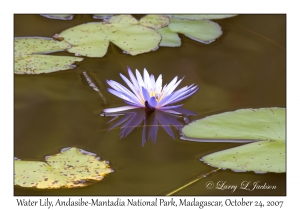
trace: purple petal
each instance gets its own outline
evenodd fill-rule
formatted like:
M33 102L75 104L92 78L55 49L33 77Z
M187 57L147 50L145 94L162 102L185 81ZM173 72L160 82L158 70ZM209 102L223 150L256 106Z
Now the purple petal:
M144 81L139 71L137 69L136 72L136 77L139 84L139 87L141 91L141 87L144 86L145 87Z
M156 98L154 96L152 97L151 97L149 101L148 101L150 106L153 108L156 108L157 104Z
M196 86L197 87L194 87L188 91L186 93L182 94L174 99L170 99L169 103L175 103L183 100L191 96L199 90L200 89Z
M166 110L171 109L178 108L182 106L182 104L178 105L170 106L166 106L158 108L160 110Z
M120 74L121 77L129 87L135 95L138 100L142 101L144 100L140 97L138 88L137 88L134 86L133 85L124 75Z
M142 85L142 92L144 97L144 101L148 101L149 103L150 97L150 96L147 90L148 89L145 89Z
M141 103L140 102L135 100L135 98L133 98L125 93L123 92L119 92L115 90L108 88L107 90L111 93L122 99L130 102L134 104L136 104L136 106L141 105Z
M124 100L125 103L131 106L141 107L141 108L145 107L145 105L137 104L131 102L126 100Z
M132 72L128 66L128 73L133 84L137 89L138 90L140 90L139 84L137 80Z
M168 104L175 103L185 99L191 96L192 95L199 89L198 86L193 86L195 87L188 86L190 87L184 87L170 95L170 97L166 97L166 99L161 101L158 106L164 106Z
M129 90L121 84L116 82L112 80L107 80L107 83L114 89L119 92L126 94L128 97L129 95L131 99L137 103L141 103L139 99L138 99L136 95L135 95Z

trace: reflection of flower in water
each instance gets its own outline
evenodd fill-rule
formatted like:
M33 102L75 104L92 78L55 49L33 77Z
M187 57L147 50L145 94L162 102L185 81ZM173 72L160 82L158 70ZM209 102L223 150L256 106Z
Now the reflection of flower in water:
M144 71L143 79L141 75L136 69L136 78L128 67L128 73L131 81L128 80L124 75L120 74L125 83L129 86L130 90L125 87L119 83L111 80L107 80L107 82L112 88L108 88L109 92L124 100L129 106L125 106L121 107L104 109L103 112L106 113L110 113L133 109L138 108L144 108L148 111L163 110L166 112L172 113L171 109L177 108L182 105L178 105L166 106L168 105L176 103L185 99L189 97L195 93L199 89L198 86L193 84L189 86L186 86L176 91L174 91L183 79L177 81L178 77L176 76L170 83L166 85L162 88L162 75L160 75L155 82L154 75L150 75L145 68Z
M147 140L151 138L154 143L156 142L156 138L159 125L175 140L175 136L172 130L171 125L177 129L181 129L185 123L186 120L188 120L187 116L197 115L193 112L182 108L175 108L166 112L158 110L154 112L145 112L145 108L140 108L134 109L118 112L110 113L104 113L100 116L110 116L115 117L109 121L109 123L114 121L119 118L120 120L116 122L108 129L110 130L118 126L122 126L119 128L121 129L120 138L126 137L134 128L139 126L139 125L143 124L142 143L142 147ZM119 116L123 116L122 118Z

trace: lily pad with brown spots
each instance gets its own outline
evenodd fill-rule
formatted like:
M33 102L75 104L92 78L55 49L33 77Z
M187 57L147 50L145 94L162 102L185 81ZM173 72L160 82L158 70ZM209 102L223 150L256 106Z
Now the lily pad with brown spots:
M109 166L107 161L100 161L100 158L93 154L74 147L72 148L67 148L62 150L61 153L50 156L47 157L45 161L28 161L15 159L14 166L14 184L18 186L25 187L43 189L74 188L77 187L83 187L102 180L104 176L114 171Z
M57 41L52 38L44 37L16 37L14 40L14 59L15 63L14 68L14 74L37 74L55 72L60 70L64 70L71 69L75 67L74 62L78 62L83 60L83 58L67 56L61 56L45 55L45 54L59 51L63 51L67 49L71 48L71 46L68 42L64 41Z
M71 44L72 48L68 49L69 52L88 57L103 57L106 53L110 42L116 45L123 50L123 52L131 55L135 55L151 51L157 49L162 37L155 29L166 26L169 22L169 18L167 16L157 15L151 15L143 17L140 22L131 15L116 15L103 22L94 22L82 24L68 29L60 33L58 36L64 38L64 40Z

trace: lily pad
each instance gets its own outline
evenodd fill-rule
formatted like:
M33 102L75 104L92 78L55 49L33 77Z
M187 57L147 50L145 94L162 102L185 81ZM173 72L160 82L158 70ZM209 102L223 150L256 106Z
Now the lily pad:
M83 187L102 180L104 176L114 171L110 168L106 161L100 161L98 157L93 154L77 148L72 147L61 151L61 153L47 157L46 162L15 160L14 177L14 184L23 187L46 189L69 188Z
M121 30L110 34L110 40L116 45L122 49L127 53L133 55L142 54L140 53L148 52L157 48L160 41L161 41L161 37L159 33L158 34L155 30L139 25L130 25L130 26L122 28Z
M110 41L119 47L127 53L132 55L136 55L142 53L148 52L157 48L161 38L160 34L153 29L147 27L140 24L133 16L129 15L117 15L112 17L105 22L101 22L82 24L68 29L64 31L60 34L58 36L63 38L73 46L73 47L67 51L75 53L77 55L82 55L90 57L103 57L106 53L109 42Z
M262 141L260 142L256 142L241 146L236 147L231 149L224 150L219 152L213 153L203 157L202 160L208 164L214 167L221 168L226 168L231 169L237 172L253 171L257 173L274 172L281 173L286 171L286 149L285 147L286 145L284 141Z
M67 20L72 20L74 16L75 15L69 14L41 14L41 16L51 19Z
M61 70L66 70L71 69L76 67L75 65L71 65L75 62L78 62L83 60L83 58L67 56L62 56L42 55L30 55L26 56L23 56L15 58L15 60L14 73L19 74L33 74L48 73L55 72Z
M235 111L218 114L206 117L202 119L193 122L185 126L182 130L183 134L188 137L194 138L211 139L226 139L257 140L281 140L285 139L285 108L279 108L274 107L274 108L245 109L240 109Z
M151 28L156 29L162 28L166 26L170 23L169 17L164 15L147 15L142 18L141 18L139 22L140 24Z
M15 54L14 52L15 60L14 73L19 74L33 74L48 73L57 71L62 70L71 69L75 67L75 65L71 65L76 61L80 61L84 60L81 58L66 56L39 55L37 54L44 54L58 51L62 51L67 49L71 47L71 45L64 41L56 41L51 38L43 37L18 37L14 39L15 45Z
M69 52L74 53L78 56L83 55L81 56L94 57L102 57L106 54L109 43L109 38L106 32L107 28L102 22L97 22L93 23L88 23L79 25L68 29L57 35L64 38L64 40L71 44L72 44L72 48L68 49Z
M195 20L213 19L221 19L228 18L236 16L237 15L232 14L228 14L220 15L222 14L216 15L209 14L203 15L205 14L201 14L197 15L169 15L170 18L178 19Z
M208 44L214 41L223 34L220 26L216 23L212 21L208 20L187 20L175 19L171 19L171 23L168 25L169 29L175 32L184 34L186 36L196 41L206 44Z
M221 139L230 140L238 139L246 142L249 140L258 140L260 141L214 153L203 157L204 161L214 167L227 168L238 171L273 172L285 172L285 125L285 108L278 108L274 107L272 108L246 109L242 109L231 112L227 112L210 116L193 122L185 126L182 131L185 136L192 138L193 141L198 141L197 138L201 141L201 139Z
M15 56L20 56L29 55L35 53L48 53L66 50L67 49L71 47L72 46L68 43L64 41L57 41L47 37L16 37L14 40L14 46Z
M115 15L117 16L112 16L107 22L111 24L120 24L124 25L129 24L138 24L138 20L131 15Z
M172 31L167 27L163 27L165 28L160 28L155 31L159 32L162 37L162 39L159 45L159 46L172 47L177 47L181 45L181 40L177 33L176 33Z

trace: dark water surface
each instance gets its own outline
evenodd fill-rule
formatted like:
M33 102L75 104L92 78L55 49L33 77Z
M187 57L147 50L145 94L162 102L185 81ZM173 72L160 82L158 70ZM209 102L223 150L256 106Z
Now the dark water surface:
M182 46L175 48L161 47L156 51L134 56L123 54L121 50L111 44L106 55L101 58L85 58L76 69L47 74L33 75L14 75L14 156L24 160L44 160L44 156L58 153L61 148L75 146L97 154L104 160L108 160L115 172L105 177L102 181L84 188L52 190L40 190L15 187L15 195L164 195L214 169L199 160L202 156L239 145L231 143L199 143L180 140L177 132L175 141L160 127L156 143L149 141L142 148L142 127L136 129L123 139L119 139L120 128L107 132L107 118L100 117L99 113L104 108L102 98L81 80L81 72L86 71L95 78L110 107L116 107L124 104L122 100L107 92L105 79L111 79L124 84L118 73L127 74L124 67L129 66L132 70L145 68L156 77L163 74L163 83L169 83L177 74L180 78L185 76L181 86L189 85L194 83L200 86L200 90L190 99L185 102L183 107L197 113L200 117L231 110L250 107L286 107L286 15L241 15L236 17L215 21L221 25L225 35L212 44L204 45L182 36ZM286 173L255 174L254 172L238 173L227 170L221 170L180 191L175 195L286 195ZM72 21L52 20L36 15L15 15L15 36L41 36L50 37L70 27L83 23L101 21L92 19L92 15L76 15ZM226 181L227 185L240 185L243 181L258 182L262 184L275 185L277 189L269 190L237 191L210 189L205 188L207 181ZM53 53L60 55L74 55L67 52Z

